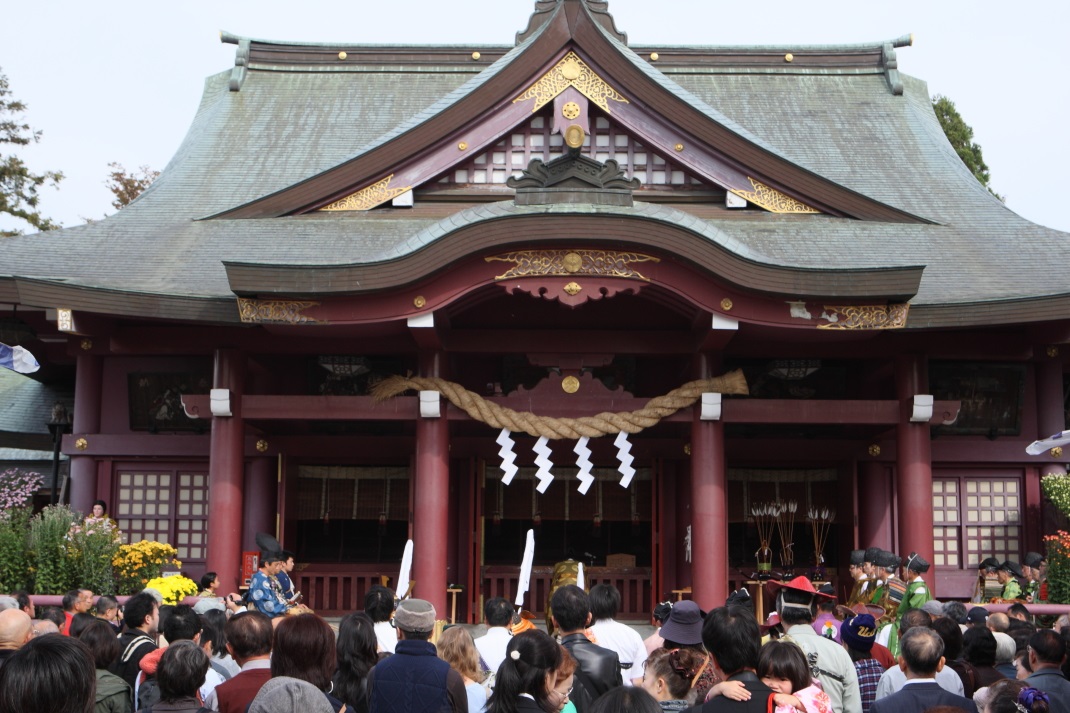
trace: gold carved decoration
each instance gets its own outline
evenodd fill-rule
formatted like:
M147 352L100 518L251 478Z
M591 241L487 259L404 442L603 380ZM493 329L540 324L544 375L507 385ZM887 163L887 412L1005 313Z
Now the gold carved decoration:
M319 209L323 211L366 211L394 198L410 190L411 186L391 188L390 183L393 178L393 173L389 176L346 197Z
M683 143L676 143L674 147L675 151L679 152L683 151L685 147Z
M465 142L461 142L458 144L458 148L460 151L464 151L468 149L468 144Z
M1053 358L1059 356L1059 348L1056 346L1048 346L1046 349L1046 353L1048 357Z
M260 300L238 297L238 303L240 316L242 323L265 324L321 324L325 322L301 314L303 310L321 304L313 301L279 300Z
M256 443L256 450L262 453L267 451L269 447L269 443L263 439L259 439Z
M421 295L414 298L413 302L414 306L418 309L422 308L426 305L427 301L425 297Z
M79 437L75 442L75 446L77 450L83 451L87 450L89 444L87 439L83 437Z
M575 296L582 291L582 287L578 283L574 282L570 282L564 286L563 290L571 296Z
M478 61L481 57L481 53L477 51L476 51L471 54L472 59Z
M570 120L577 118L581 112L579 105L574 102L567 102L562 108L562 116Z
M651 52L653 53L650 53L650 57L651 61L658 61L660 57L659 58L659 53L655 52Z
M345 51L340 51L338 54L338 59L341 60L346 60L348 55Z
M564 378L561 382L561 388L565 393L572 394L578 392L580 385L579 379L571 375Z
M881 452L880 446L876 444L869 445L868 451L869 455L873 457L879 456Z
M630 266L635 263L652 262L660 262L659 258L638 253L601 250L527 250L486 257L487 262L512 262L516 266L495 277L496 281L520 277L543 276L566 276L572 274L582 274L595 276L632 278L649 281L649 279Z
M575 52L570 51L564 58L530 87L515 99L513 103L534 99L533 114L552 100L568 87L573 87L605 111L610 114L609 102L629 103L627 99L595 73Z
M81 340L80 344L80 348L84 351L90 351L93 347L93 343L91 339L86 338Z
M791 62L792 62L794 58L792 53L786 53L784 57L785 61L790 63Z
M728 298L723 298L720 303L722 310L727 311L731 311L734 305L732 300Z
M900 329L906 326L909 309L909 303L899 303L888 305L838 306L824 306L826 320L835 316L836 321L816 325L818 329L837 330L867 330Z
M564 138L565 142L570 148L577 149L583 146L586 136L584 129L579 124L572 124L564 131Z
M773 213L798 213L813 214L821 212L752 178L748 177L754 191L732 190L731 192Z
M1060 458L1063 454L1063 448L1060 446L1056 446L1050 449L1050 453L1053 458Z

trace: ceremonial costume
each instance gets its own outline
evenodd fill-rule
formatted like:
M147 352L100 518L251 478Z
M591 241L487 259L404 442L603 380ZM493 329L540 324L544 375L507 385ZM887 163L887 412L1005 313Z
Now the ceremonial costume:
M920 609L926 602L931 601L932 597L921 575L929 570L930 564L912 551L904 566L908 572L916 574L907 587L906 591L897 611L896 620L896 627L898 628L904 615L912 609Z
M1018 579L1023 576L1022 570L1016 562L1006 561L1001 565L999 572L1010 577L1004 584L999 597L1004 600L1016 600L1024 598Z
M250 584L248 597L258 611L272 618L284 615L289 607L282 595L282 591L278 581L274 576L266 574L259 569L253 576Z
M989 557L978 564L978 577L975 583L974 592L970 601L975 604L989 601L993 598L998 596L1001 588L996 577L996 572L1000 566L1000 562L993 557Z
M861 574L856 577L847 601L847 606L851 607L864 601L869 588L869 578L864 569L866 550L853 550L850 556L849 565Z

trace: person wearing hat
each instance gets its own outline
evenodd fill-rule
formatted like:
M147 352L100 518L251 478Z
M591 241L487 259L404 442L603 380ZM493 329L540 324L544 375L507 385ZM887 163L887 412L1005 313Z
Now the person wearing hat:
M1000 567L997 573L998 580L1002 587L1000 598L1004 600L1016 600L1022 598L1022 590L1017 578L1023 577L1023 572L1017 563L1009 561L1005 561Z
M854 616L843 623L840 630L842 643L854 664L857 674L863 711L869 711L875 697L878 684L885 668L872 654L877 630L876 621L872 615L864 613Z
M996 583L997 577L996 573L1000 566L1000 562L995 557L988 557L981 561L978 566L978 575L973 594L970 601L975 604L986 602L996 595L991 591L1000 587Z
M841 644L840 631L842 620L836 617L834 612L837 605L834 589L830 583L825 583L818 592L826 596L817 598L816 606L818 611L812 625L815 631L820 635Z
M907 588L903 598L899 605L896 617L897 625L901 622L902 616L912 609L922 608L926 603L932 601L933 598L924 580L921 575L929 570L930 564L915 552L912 552L902 566L903 579L907 584Z
M271 618L285 615L289 608L288 604L282 594L281 587L275 575L281 570L283 563L279 554L272 552L263 552L261 556L259 569L252 577L248 592L248 599L258 611Z
M1039 601L1040 588L1040 571L1044 558L1040 553L1034 552L1028 552L1023 560L1022 570L1026 582L1023 588L1024 597L1027 602L1031 603Z
M865 562L866 550L852 550L850 554L849 565L849 573L854 581L852 588L847 601L847 606L853 606L863 601L866 597L870 582L865 570Z
M660 632L664 642L663 647L668 650L679 649L690 649L700 655L709 664L709 657L703 647L703 635L704 615L697 604L690 600L683 600L674 603L669 612L668 617L662 625ZM696 693L695 700L700 701L705 700L706 695L718 680L712 665L707 665L696 675L691 689Z
M879 557L881 549L877 547L870 547L865 550L863 565L863 573L872 583L871 587L880 584L877 570L876 561Z
M874 556L873 564L874 568L874 577L875 583L869 603L876 604L883 608L887 597L887 583L890 575L894 577L894 570L899 561L889 552L880 549ZM886 565L895 560L890 572Z
M815 590L809 579L803 575L786 582L769 582L771 594L775 596L775 607L786 630L784 638L791 640L803 649L814 677L829 696L834 710L846 713L861 713L862 707L856 670L848 654L840 645L819 635L812 627L816 599L829 597Z
M467 695L462 677L448 663L437 656L436 646L429 641L435 627L436 612L432 604L424 600L410 598L401 602L396 609L393 620L397 630L398 640L394 655L380 661L368 674L367 687L370 713L436 713L449 710L459 713L467 713Z

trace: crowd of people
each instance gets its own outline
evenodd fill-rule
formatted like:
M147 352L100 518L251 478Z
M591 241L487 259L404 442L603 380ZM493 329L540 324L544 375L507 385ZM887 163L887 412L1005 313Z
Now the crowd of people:
M247 597L219 596L216 574L206 574L197 606L164 606L150 589L129 598L121 608L114 599L78 589L64 596L62 610L36 610L29 596L0 597L0 713L42 710L59 713L347 712L360 713L621 713L756 711L784 713L958 713L1042 713L1070 711L1070 682L1066 679L1070 620L1060 619L1054 629L1039 627L1021 602L1005 613L932 599L921 576L930 566L914 553L902 562L883 551L852 552L851 570L857 581L842 605L830 588L816 589L807 577L767 583L775 612L760 626L746 591L734 592L725 605L704 613L694 601L662 602L653 611L656 632L646 639L617 619L621 594L610 584L557 586L549 603L551 637L500 597L484 604L485 633L473 639L470 626L443 626L432 604L375 585L366 593L364 611L349 613L335 627L297 602L300 597L276 577L293 559L282 555L266 556Z

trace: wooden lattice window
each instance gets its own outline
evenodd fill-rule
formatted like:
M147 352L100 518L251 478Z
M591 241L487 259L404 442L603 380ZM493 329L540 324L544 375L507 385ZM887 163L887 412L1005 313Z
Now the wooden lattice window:
M527 125L518 128L469 162L456 167L437 179L436 186L451 185L504 185L510 176L519 176L533 158L548 162L563 155L567 150L560 134L551 134L549 116L534 116ZM644 188L685 187L701 188L705 185L681 166L653 152L623 130L612 124L603 116L592 120L592 133L586 137L581 153L602 163L613 158L628 176L638 179Z
M934 565L962 569L975 569L980 561L991 555L1002 561L1007 559L1018 561L1021 555L1022 481L1018 476L995 477L964 476L933 479Z
M204 562L206 556L208 503L208 474L204 471L193 471L182 468L124 468L117 471L117 487L113 509L120 528L129 542L153 540L174 545L183 564Z

